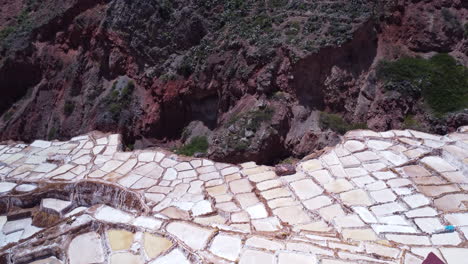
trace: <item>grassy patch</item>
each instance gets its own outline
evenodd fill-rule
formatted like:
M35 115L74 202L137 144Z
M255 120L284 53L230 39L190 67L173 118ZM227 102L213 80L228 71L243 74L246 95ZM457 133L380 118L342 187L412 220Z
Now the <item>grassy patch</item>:
M391 62L385 61L381 62L377 70L377 76L385 82L385 88L389 90L395 90L406 96L418 97L422 96L423 98L434 111L438 115L459 110L468 107L468 68L456 64L458 63L448 54L438 54L427 60L422 58L402 58L396 61Z
M176 153L179 154L187 156L192 156L196 153L206 153L208 149L209 145L207 138L208 137L202 136L198 136L200 137L195 137L191 139L190 143L183 146L176 150Z
M321 112L319 121L321 129L330 129L337 132L341 134L345 134L348 131L358 129L367 129L367 125L364 123L349 123L342 119L342 117L336 114L327 113L325 112Z

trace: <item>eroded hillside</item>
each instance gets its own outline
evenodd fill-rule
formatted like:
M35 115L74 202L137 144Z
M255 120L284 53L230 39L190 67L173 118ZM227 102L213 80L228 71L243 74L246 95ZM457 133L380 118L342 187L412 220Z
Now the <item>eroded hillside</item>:
M376 70L383 60L391 61L405 56L430 58L438 53L449 53L456 63L466 66L468 49L467 1L374 1L358 0L348 1L226 0L127 1L51 0L4 0L0 15L1 42L0 83L0 135L1 139L19 139L23 140L63 138L85 133L94 129L123 133L127 148L155 146L178 147L184 143L192 155L206 155L215 160L235 162L254 160L261 163L271 163L290 156L301 157L316 149L338 142L338 134L352 128L367 127L377 130L408 127L439 133L446 133L467 122L466 100L455 109L441 113L435 113L425 98L426 93L405 93L418 79L409 84L397 78L396 86L389 85L389 80L378 76ZM461 77L457 94L466 99L466 88Z

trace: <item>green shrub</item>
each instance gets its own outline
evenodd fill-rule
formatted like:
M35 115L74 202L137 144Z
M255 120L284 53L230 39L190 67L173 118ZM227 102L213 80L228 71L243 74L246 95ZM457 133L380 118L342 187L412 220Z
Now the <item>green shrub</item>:
M135 148L135 144L133 143L128 143L130 144L126 144L125 147L126 151L133 151Z
M380 63L377 69L377 74L378 78L384 81L385 88L389 90L395 90L407 96L411 96L417 98L421 96L435 112L438 115L462 109L468 107L468 68L456 64L458 63L448 54L438 54L428 60L420 58L411 58L407 57L391 62L384 61Z
M200 137L195 137L191 139L190 143L183 146L176 150L176 153L179 154L187 156L192 156L196 153L206 153L208 149L209 145L207 138L208 137L202 136L198 136Z
M117 87L116 82L113 84L111 92L107 95L104 101L107 111L109 111L112 116L113 120L118 120L120 116L122 111L123 111L130 105L132 100L132 96L135 86L134 82L130 80L125 87L120 90Z
M110 103L108 108L110 113L111 113L113 118L116 119L119 117L122 110L122 105L118 102L113 102L111 103Z
M187 59L185 59L178 68L177 70L178 74L179 74L187 78L194 72L194 68L191 61Z
M67 117L70 116L73 112L75 108L75 105L73 101L66 101L64 107L64 113Z
M442 54L432 57L430 60L432 66L431 75L431 84L427 89L423 91L423 95L427 100L429 105L438 113L445 113L462 109L468 107L468 68L458 65L452 57L446 54Z
M249 142L238 140L236 142L235 140L233 144L232 144L234 149L238 151L243 151L247 149L248 149L249 145Z
M364 123L349 123L342 119L342 117L336 114L327 113L325 112L321 112L320 114L319 123L321 128L324 129L330 129L337 132L341 134L345 134L348 131L358 129L367 129L367 125Z
M51 127L49 130L48 135L48 140L52 140L55 139L57 133L57 129L55 127Z
M132 94L135 87L134 83L133 81L129 81L123 89L122 89L121 93L121 97L126 100L128 100L131 95Z

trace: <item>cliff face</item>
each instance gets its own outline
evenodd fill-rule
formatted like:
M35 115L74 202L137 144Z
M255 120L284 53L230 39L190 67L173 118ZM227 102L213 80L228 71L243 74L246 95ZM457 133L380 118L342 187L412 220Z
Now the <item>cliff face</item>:
M139 147L178 141L187 143L196 136L206 136L209 142L208 154L211 158L234 162L249 160L267 163L292 155L301 156L337 141L337 133L319 126L319 111L338 113L349 123L366 123L370 128L381 130L401 127L406 116L413 115L432 132L446 133L468 121L466 112L452 113L443 118L434 118L425 112L418 99L385 90L374 72L380 60L416 55L428 57L437 52L449 53L462 64L467 65L468 43L463 27L468 16L467 5L464 1L328 1L294 1L278 0L262 1L214 0L192 1L188 0L166 1L136 0L132 1L48 0L39 2L32 0L3 0L0 20L1 59L0 64L0 139L66 138L95 129L122 133L127 143Z

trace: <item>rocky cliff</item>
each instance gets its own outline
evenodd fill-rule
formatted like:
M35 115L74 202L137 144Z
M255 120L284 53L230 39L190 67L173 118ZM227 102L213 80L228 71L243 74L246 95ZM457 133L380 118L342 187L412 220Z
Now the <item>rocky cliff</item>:
M338 141L339 134L350 128L367 126L378 131L409 126L438 133L446 133L468 122L467 104L442 114L434 114L422 96L409 96L399 90L388 89L390 84L376 74L381 61L418 56L428 59L438 53L448 53L459 64L468 66L467 1L417 0L380 1L362 0L345 1L231 0L111 0L92 1L88 0L2 0L0 15L0 115L0 139L18 139L28 141L37 138L67 138L95 129L122 133L128 148L160 145L175 148L203 137L208 146L189 154L205 155L217 160L235 162L254 160L261 163L271 163L290 156L302 156ZM466 89L462 89L459 97L466 98Z

